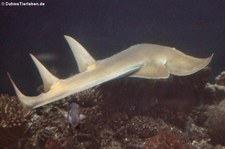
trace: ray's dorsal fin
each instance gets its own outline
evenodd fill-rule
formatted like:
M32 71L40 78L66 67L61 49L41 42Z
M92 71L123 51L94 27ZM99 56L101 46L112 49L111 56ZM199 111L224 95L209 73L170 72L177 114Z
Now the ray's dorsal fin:
M96 62L95 60L87 51L81 44L71 37L66 35L64 35L64 36L70 47L77 62L78 66L80 72L83 72L89 70L88 67L90 68L89 66L93 65L93 67Z
M30 55L36 66L37 67L42 79L44 87L45 92L48 92L46 91L50 90L51 86L55 84L59 79L53 75L39 62L37 58L35 58L31 53Z

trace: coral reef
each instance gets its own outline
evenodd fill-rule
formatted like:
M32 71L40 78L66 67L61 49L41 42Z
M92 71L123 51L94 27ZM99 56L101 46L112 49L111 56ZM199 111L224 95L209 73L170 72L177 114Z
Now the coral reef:
M215 80L216 83L214 84L207 83L206 88L205 94L205 98L206 98L208 103L219 103L220 101L224 99L225 95L225 70L224 72L220 72L222 73L218 75Z
M4 148L6 146L10 146L18 141L21 136L21 133L24 131L25 127L26 121L25 117L28 111L26 111L16 97L7 95L0 94L0 148Z
M180 77L171 76L168 80L144 80L132 78L123 78L111 81L100 86L87 90L51 104L49 104L31 111L27 111L18 101L16 97L5 95L0 95L0 148L12 148L25 149L34 148L57 149L88 148L133 149L187 149L198 149L202 148L211 149L220 149L224 148L225 142L223 138L225 138L225 110L224 77L225 73L223 71L216 79L216 84L211 84L207 83L210 75L210 69L206 68L192 76ZM80 105L81 111L87 117L77 127L70 127L62 111L68 112L70 103L76 103Z
M216 84L225 86L225 71L220 74L215 78Z
M224 140L225 136L225 103L225 99L224 99L217 105L215 105L209 106L207 112L206 110L206 115L207 113L208 117L205 123L205 124L208 130L208 132L211 137L213 142L217 143L218 142L222 144L224 144L225 142Z
M21 126L25 121L24 117L25 117L24 109L22 105L18 100L16 97L9 97L11 96L1 94L0 97L0 116L1 114L0 121L0 127L3 128L10 128L18 126Z
M146 139L144 147L146 149L171 149L169 148L176 149L180 149L191 148L191 145L185 142L189 142L185 139L185 137L180 131L171 129L172 130L167 130L159 132L158 134L153 137Z

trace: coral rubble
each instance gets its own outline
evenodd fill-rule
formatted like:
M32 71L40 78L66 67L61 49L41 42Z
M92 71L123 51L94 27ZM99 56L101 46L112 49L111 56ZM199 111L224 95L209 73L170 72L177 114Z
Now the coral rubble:
M167 80L144 80L131 78L119 79L106 83L102 85L71 96L62 100L31 111L25 114L23 106L18 101L16 97L5 95L0 95L0 148L19 148L27 149L31 148L60 149L85 148L136 149L181 149L198 149L202 148L211 149L219 149L224 147L225 143L225 131L224 127L225 121L225 96L223 88L225 88L224 79L224 72L219 75L216 79L216 84L207 84L210 73L210 68L205 69L191 76L181 77L171 77ZM87 116L77 127L73 128L69 127L68 123L63 114L62 111L68 112L69 105L74 102L80 105L81 112Z

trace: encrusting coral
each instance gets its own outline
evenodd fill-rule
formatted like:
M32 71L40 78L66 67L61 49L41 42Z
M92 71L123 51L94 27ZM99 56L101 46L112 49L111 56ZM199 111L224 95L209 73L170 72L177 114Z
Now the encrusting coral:
M28 111L25 109L15 96L11 96L4 94L0 94L0 148L4 148L6 146L10 146L18 142L19 138L21 137L23 132L25 129L26 122L27 122L25 117L26 117Z
M0 127L3 128L10 128L18 126L21 126L25 121L25 110L22 105L18 100L17 97L10 96L8 95L0 94Z

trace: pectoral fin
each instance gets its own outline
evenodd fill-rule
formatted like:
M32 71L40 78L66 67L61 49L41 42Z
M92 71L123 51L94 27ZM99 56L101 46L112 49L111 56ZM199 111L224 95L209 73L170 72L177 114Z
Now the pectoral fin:
M172 59L167 62L166 66L171 74L179 76L184 76L192 74L202 69L208 65L211 60L213 56L213 53L210 57L206 58L197 58L190 56L184 54L180 52L176 57Z
M130 77L146 78L147 79L155 79L168 78L170 74L169 73L166 67L164 66L166 65L153 64L149 64L147 65L146 65L138 71L131 75Z

